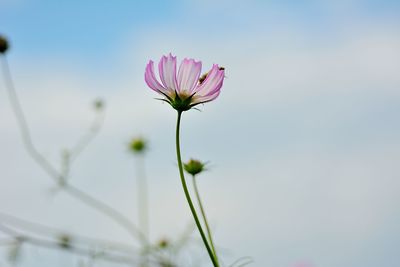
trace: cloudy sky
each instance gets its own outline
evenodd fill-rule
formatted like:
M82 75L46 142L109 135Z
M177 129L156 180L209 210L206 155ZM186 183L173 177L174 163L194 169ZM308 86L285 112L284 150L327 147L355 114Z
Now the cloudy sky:
M226 78L222 93L216 101L184 114L182 129L182 152L185 160L194 157L210 162L209 171L197 178L222 257L227 264L242 256L252 256L255 267L291 267L300 262L317 267L399 267L400 224L400 123L400 2L390 0L252 1L98 1L0 0L0 33L10 38L11 48L8 57L36 147L56 166L60 166L61 151L71 147L88 128L93 118L92 101L99 97L106 101L106 115L103 130L72 167L70 182L112 205L136 221L135 158L127 152L127 144L132 136L142 135L149 141L150 149L145 161L150 182L152 240L179 235L191 219L179 181L174 152L175 112L167 105L155 100L156 94L145 86L143 78L144 68L149 59L156 61L163 55L171 52L179 58L189 57L202 60L205 70L215 62L226 68ZM54 184L29 157L23 147L15 118L12 112L2 77L0 85L0 212L92 236L131 242L125 231L111 221L65 194L50 195ZM19 266L52 266L60 255L39 249L34 254L28 248ZM68 256L59 266L71 266L75 260ZM0 266L8 266L6 261L0 258Z

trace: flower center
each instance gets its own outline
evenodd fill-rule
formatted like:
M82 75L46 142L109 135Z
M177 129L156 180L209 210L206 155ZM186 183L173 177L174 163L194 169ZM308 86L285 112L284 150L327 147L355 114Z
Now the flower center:
M175 96L170 99L170 103L173 108L179 111L186 111L190 109L191 108L192 98L194 95L195 94L191 94L191 95L186 92L177 93L175 90Z

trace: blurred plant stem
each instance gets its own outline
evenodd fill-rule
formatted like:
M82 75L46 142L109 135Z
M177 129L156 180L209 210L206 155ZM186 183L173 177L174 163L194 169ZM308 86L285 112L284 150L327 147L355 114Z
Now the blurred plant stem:
M148 246L148 241L146 237L136 226L133 222L124 215L107 204L97 199L69 183L64 173L59 171L44 157L38 151L33 143L27 121L20 103L18 97L12 77L9 65L5 55L0 55L5 82L6 87L11 105L19 126L23 141L24 147L33 160L55 181L58 186L71 196L79 200L88 206L100 212L111 219L129 232L134 238L139 240L143 246ZM89 137L85 137L81 139L72 151L72 159L75 159L89 142L95 135L92 131ZM70 166L70 161L64 170L66 175Z
M42 224L36 223L23 219L17 217L13 215L1 212L0 213L0 224L7 225L11 225L15 229L20 229L24 232L34 233L37 236L53 237L56 236L58 237L63 236L69 236L71 240L78 241L85 244L98 247L105 247L111 250L125 251L131 253L136 249L132 246L127 244L101 239L97 239L81 235L76 234L68 233L64 230L59 229L54 227L50 227Z
M244 256L246 257L242 257L238 259L228 266L229 267L242 267L254 262L252 258L248 256Z
M137 189L137 193L138 223L139 228L143 234L146 239L149 240L149 220L148 191L148 187L147 178L145 170L145 153L141 153L136 156L135 160L136 166L136 173ZM141 266L146 267L148 266L148 253L146 248L144 248L142 261Z
M201 237L209 255L214 267L219 267L218 260L217 262L216 254L215 256L212 249L211 249L203 230L192 201L187 187L185 177L184 178L183 166L181 157L180 144L180 127L181 121L182 111L178 111L176 129L176 150L179 172L181 181L185 196L191 211L197 227L201 236Z
M61 242L60 240L56 240L48 238L39 237L35 235L31 235L24 233L18 231L13 228L0 223L0 231L11 237L14 241L14 244L21 244L26 243L40 247L50 249L61 250L78 255L87 257L91 258L95 257L102 260L114 263L127 264L133 264L137 262L133 257L129 256L119 255L106 252L104 249L98 250L88 247L79 246L75 244L70 243L66 244Z
M215 257L218 262L218 258L216 250L214 244L211 231L203 206L200 196L198 188L196 179L196 175L192 175L193 186L199 207L201 212L206 229L209 241Z

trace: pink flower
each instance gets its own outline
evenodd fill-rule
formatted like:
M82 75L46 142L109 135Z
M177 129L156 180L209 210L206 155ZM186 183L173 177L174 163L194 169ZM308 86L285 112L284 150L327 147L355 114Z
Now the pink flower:
M146 67L145 74L145 80L148 86L152 89L165 97L161 100L168 102L173 108L181 112L188 110L197 105L211 101L217 98L220 93L224 78L224 68L220 67L216 64L214 64L210 71L200 77L201 71L202 63L193 59L189 59L185 58L181 63L178 72L176 66L176 58L170 54L167 56L163 56L158 65L160 79L161 83L157 80L154 70L154 63L151 59Z

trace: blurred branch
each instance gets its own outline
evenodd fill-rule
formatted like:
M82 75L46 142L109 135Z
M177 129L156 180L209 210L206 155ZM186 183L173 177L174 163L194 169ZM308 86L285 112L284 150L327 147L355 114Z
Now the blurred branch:
M106 248L112 250L122 251L130 254L134 254L135 248L129 245L112 241L99 239L71 233L66 233L66 231L47 226L22 219L9 214L0 212L0 223L4 225L10 224L14 228L23 230L23 232L30 232L36 235L53 236L59 237L63 236L67 236L75 242L80 242L85 243L91 246L98 247ZM0 242L1 245L1 239Z
M138 238L142 245L147 245L148 241L142 233L127 217L121 213L110 206L89 195L80 189L69 184L70 183L66 183L61 186L66 192L78 199L89 206L99 211L110 218L111 218L121 226L127 230L134 238Z
M94 104L96 113L96 115L87 133L82 136L69 152L69 162L72 163L85 149L96 136L97 136L101 129L103 125L105 117L104 106L103 102L102 101L98 99Z
M0 212L0 231L10 236L12 238L4 238L0 239L0 246L14 246L19 248L24 242L40 247L69 251L74 254L86 256L89 260L102 259L112 262L119 263L135 263L140 267L142 255L139 253L144 253L149 256L147 259L149 263L156 264L150 266L160 266L177 267L177 257L183 246L187 246L190 236L194 229L194 225L190 225L181 237L173 243L163 238L156 244L147 247L145 251L139 252L129 245L112 241L97 239L72 233L67 233L63 230L24 220L9 214Z
M4 76L6 86L13 111L14 112L19 126L25 148L33 160L66 192L88 206L100 212L113 220L128 231L133 237L138 239L144 245L148 245L148 240L134 224L124 215L108 205L67 182L66 177L60 172L45 158L39 153L34 144L31 137L30 130L16 91L9 66L6 56L1 56ZM72 151L72 159L75 159L95 136L100 128L98 122L94 122L97 123L90 133L81 139ZM68 168L70 166L68 162Z
M102 102L98 99L95 103L95 117L90 127L86 133L80 138L72 148L67 150L63 151L62 158L62 162L61 173L65 180L68 177L71 165L78 157L87 147L93 139L97 136L100 131L102 127L104 122L105 114ZM100 104L97 103L102 103Z
M230 265L227 267L242 267L249 264L254 262L252 258L248 256L247 256L239 258Z
M60 250L78 255L83 256L90 258L95 257L102 260L111 262L116 263L126 264L130 264L137 263L135 259L131 257L117 255L113 255L104 251L97 251L93 249L80 247L72 244L68 244L67 246L59 241L50 240L42 238L32 236L27 234L23 234L10 227L0 224L0 231L8 235L13 238L15 242L20 243L28 243L37 246L49 249L53 249Z
M60 182L61 179L57 170L37 151L32 141L30 131L23 111L16 92L9 67L8 62L5 55L2 56L3 75L4 74L5 83L9 98L19 126L25 148L28 153L35 161L39 165L57 182Z
M155 244L147 248L147 252L150 257L148 258L153 261L157 261L161 266L175 267L179 265L177 265L178 259L183 248L187 249L190 241L191 241L191 236L195 229L195 225L190 224L180 236L177 240L173 241L164 238L160 240ZM193 266L186 263L185 266Z
M145 160L144 162L145 156L143 152L139 154L135 156L137 156L135 160L137 173L136 175L137 189L137 193L138 199L137 197L138 221L138 225L144 235L148 240L149 236L149 226L148 193L148 187L146 174L145 169ZM146 246L144 249L143 254L141 258L141 262L140 266L144 267L148 267L149 260L148 253L150 251Z

